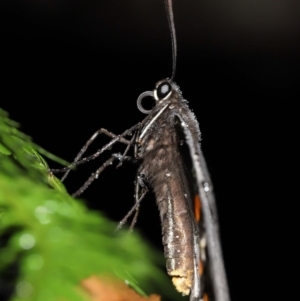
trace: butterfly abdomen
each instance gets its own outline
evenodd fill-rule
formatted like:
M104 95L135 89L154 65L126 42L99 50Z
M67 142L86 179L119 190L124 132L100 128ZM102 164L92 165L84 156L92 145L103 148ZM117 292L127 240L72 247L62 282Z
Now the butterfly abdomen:
M149 132L149 136L145 137L142 144L143 154L143 161L140 167L139 171L153 188L160 215L162 227L162 239L165 253L167 270L177 290L185 295L189 295L193 280L194 263L193 236L195 232L194 226L191 221L193 220L192 209L188 204L190 204L190 195L185 186L181 178L182 165L177 148L176 134L172 127L157 127L155 132L156 134ZM158 137L162 135L163 138Z

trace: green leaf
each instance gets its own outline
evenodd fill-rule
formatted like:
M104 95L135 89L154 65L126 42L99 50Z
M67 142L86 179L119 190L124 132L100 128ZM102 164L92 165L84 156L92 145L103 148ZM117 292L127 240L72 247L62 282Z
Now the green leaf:
M4 145L0 143L0 152L5 155L10 155L11 153Z
M15 301L23 300L38 301L67 300L76 301L86 300L86 296L80 291L80 281L92 275L111 275L123 280L141 294L154 293L166 295L173 300L182 298L174 290L170 280L161 268L164 264L164 260L161 254L151 249L136 232L131 234L124 230L116 232L116 225L98 212L88 210L82 202L74 199L69 196L64 186L49 170L48 164L40 154L41 148L37 148L30 138L18 130L17 123L9 119L7 113L0 109L0 238L6 237L4 245L0 250L0 277L4 277L5 271L10 268L11 264L18 264L18 276L15 282L15 288L10 300ZM59 162L67 164L46 152L42 153Z

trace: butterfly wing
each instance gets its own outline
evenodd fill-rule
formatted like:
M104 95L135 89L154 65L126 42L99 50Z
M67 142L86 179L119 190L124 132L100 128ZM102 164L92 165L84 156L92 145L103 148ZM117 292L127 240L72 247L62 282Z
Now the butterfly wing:
M178 112L174 114L175 121L177 132L180 137L178 138L181 142L183 138L188 150L189 160L187 168L190 172L191 177L194 184L193 192L195 219L199 226L199 238L194 240L195 258L200 258L199 262L195 263L194 272L194 280L191 290L191 300L199 300L199 291L204 300L208 295L211 300L222 301L230 301L220 242L216 206L209 175L203 155L200 148L199 139L200 135L198 123L191 111L187 108L186 112Z

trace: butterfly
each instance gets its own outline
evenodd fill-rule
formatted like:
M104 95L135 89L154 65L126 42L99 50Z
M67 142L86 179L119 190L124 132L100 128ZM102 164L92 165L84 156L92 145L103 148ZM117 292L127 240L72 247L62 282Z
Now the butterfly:
M216 207L211 182L200 147L200 129L195 116L190 109L187 102L183 97L176 83L170 79L165 79L156 84L153 94L156 104L138 131L136 140L137 150L136 158L142 161L137 175L151 185L154 191L162 225L162 238L166 260L167 271L178 291L185 295L190 294L190 300L206 300L229 301L229 296L219 237ZM151 91L141 96L151 95ZM138 98L138 106L142 99Z
M113 154L87 181L73 196L79 195L94 181L105 168L117 160L120 166L124 160L132 160L127 154L130 148L134 148L134 161L139 163L136 180L135 193L135 204L119 224L118 229L126 222L129 216L135 213L131 226L132 229L137 219L140 204L150 187L154 190L162 227L162 240L166 262L167 273L171 276L175 288L184 295L190 295L190 301L230 301L220 242L216 206L211 182L200 146L200 132L199 125L195 116L190 109L178 86L173 80L175 74L177 49L172 0L165 0L166 9L171 33L173 61L173 68L172 77L157 82L153 91L147 91L138 96L137 105L141 112L148 114L145 119L118 136L102 128L92 136L81 150L70 167L61 170L66 171L63 180L73 167L94 159L117 142L121 142L127 146L123 154ZM110 142L91 156L81 159L89 144L93 142L99 134L104 134L112 138ZM155 107L147 111L142 104L143 99L150 96L155 99Z

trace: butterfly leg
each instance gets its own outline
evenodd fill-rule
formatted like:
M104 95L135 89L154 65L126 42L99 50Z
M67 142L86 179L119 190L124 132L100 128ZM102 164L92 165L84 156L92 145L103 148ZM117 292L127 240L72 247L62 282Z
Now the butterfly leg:
M115 160L120 160L121 157L123 159L121 160L126 160L131 161L132 159L133 158L124 156L119 153L115 154L111 154L113 155L99 167L88 179L76 192L72 194L73 197L77 197L83 193L91 184L94 180L96 180L103 171L108 167L112 165Z
M124 158L127 154L130 148L136 141L136 139L138 131L135 131L135 132L132 138L126 148L122 156L119 160L120 161L118 165L117 164L116 168L119 168L122 164L124 160ZM136 154L136 149L135 152Z
M148 189L143 180L143 176L141 175L137 175L135 185L135 203L140 203L139 198L140 200L139 194L140 196L140 187L142 191L142 195L144 199L144 197L148 191ZM130 231L132 231L136 223L139 212L139 206L140 205L136 206L135 213L130 226Z
M100 134L103 134L111 138L114 138L118 136L114 134L103 128L101 128L92 135L81 149L77 155L72 163L72 166L76 166L75 165L80 159L86 151L88 148L95 140ZM69 168L65 173L61 179L63 182L71 170L71 168ZM126 139L122 137L119 141L122 143L127 144L129 144L129 141Z
M128 135L138 127L140 126L140 124L136 124L136 125L130 128L121 134L119 135L115 135L111 133L104 129L101 129L94 134L88 141L80 151L72 164L66 167L59 169L52 169L50 172L54 173L65 172L65 174L62 179L63 180L64 180L72 168L95 159L96 158L101 154L108 149L117 142L120 142L126 144L130 144L130 141L125 138ZM80 159L88 147L95 139L100 133L106 134L107 135L114 138L111 141L92 155L84 158L80 160Z
M135 204L121 221L120 221L116 230L118 230L125 224L128 219L133 213L135 210L136 212L130 227L130 229L131 231L136 221L138 213L138 209L141 202L144 198L148 190L147 186L145 185L141 179L142 178L138 175L137 177L135 189ZM142 187L142 192L140 196L140 193L140 187ZM144 186L141 186L141 182L142 184Z

